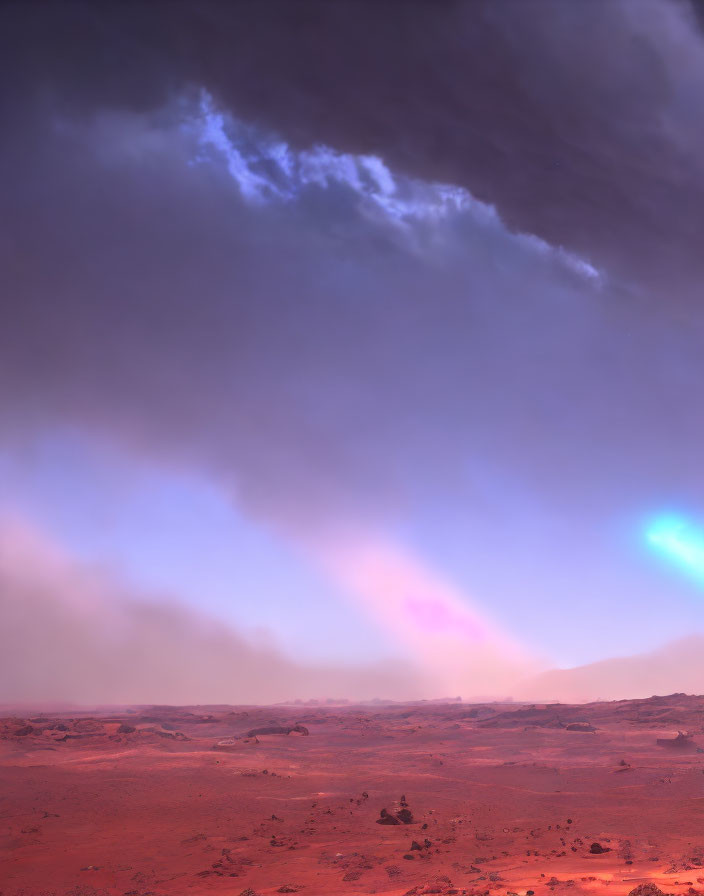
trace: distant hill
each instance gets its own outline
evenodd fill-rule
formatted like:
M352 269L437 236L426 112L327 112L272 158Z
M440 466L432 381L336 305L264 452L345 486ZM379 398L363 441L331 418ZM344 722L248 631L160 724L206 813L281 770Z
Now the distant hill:
M596 700L618 700L676 693L704 694L704 634L696 634L670 643L657 650L629 657L613 658L573 668L550 670L523 682L516 690L516 698L522 700L573 702L586 702Z

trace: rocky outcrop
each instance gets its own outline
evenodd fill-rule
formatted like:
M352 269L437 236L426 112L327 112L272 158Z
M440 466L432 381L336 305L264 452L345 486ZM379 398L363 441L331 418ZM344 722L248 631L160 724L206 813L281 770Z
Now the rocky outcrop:
M682 749L690 749L696 746L693 741L691 734L686 734L682 732L678 732L677 736L673 738L657 738L656 744L667 748Z
M592 733L596 731L596 728L589 723L584 721L579 721L568 724L566 727L566 731L571 731L587 733Z
M411 824L414 822L414 817L404 796L402 796L400 802L401 807L393 814L389 813L385 808L380 811L380 818L376 820L378 824L388 825Z
M271 726L253 729L247 732L246 737L251 738L267 735L283 735L287 736L293 733L305 736L309 736L309 729L299 723L293 726Z

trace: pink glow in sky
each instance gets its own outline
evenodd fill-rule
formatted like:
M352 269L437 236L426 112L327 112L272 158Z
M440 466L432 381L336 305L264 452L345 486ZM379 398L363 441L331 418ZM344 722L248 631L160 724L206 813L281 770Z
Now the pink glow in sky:
M453 633L461 635L469 640L480 641L484 636L481 626L465 612L459 612L436 599L429 599L421 597L408 597L403 604L403 608L415 625L431 634L446 633Z
M383 538L356 537L348 535L337 543L328 542L321 549L328 573L395 641L404 647L409 657L421 666L425 675L432 678L441 692L465 697L492 694L508 694L518 681L535 673L541 666L541 662L529 645L521 644L477 608L472 598L405 548Z

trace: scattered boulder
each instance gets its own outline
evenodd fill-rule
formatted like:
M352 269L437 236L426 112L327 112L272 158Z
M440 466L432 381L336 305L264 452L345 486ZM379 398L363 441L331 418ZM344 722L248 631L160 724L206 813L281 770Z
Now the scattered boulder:
M407 808L401 808L396 814L397 819L404 824L409 824L413 823L414 819L412 812Z
M417 842L418 841L413 840L409 851L421 851L430 847L432 844L430 840L426 838L422 844Z
M397 818L392 815L384 808L380 813L380 818L376 820L378 824L387 825L399 825L401 822Z
M591 845L589 850L591 854L602 854L611 851L611 848L602 846L599 842L593 842Z

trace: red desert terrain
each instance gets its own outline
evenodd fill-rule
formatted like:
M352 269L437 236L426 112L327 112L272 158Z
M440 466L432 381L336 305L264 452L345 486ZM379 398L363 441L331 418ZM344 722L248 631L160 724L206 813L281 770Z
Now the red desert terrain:
M704 750L704 697L675 696L587 705L549 705L433 703L353 706L191 707L144 707L6 716L0 720L0 894L7 896L169 896L173 894L267 894L300 892L305 896L344 894L614 893L704 893Z

